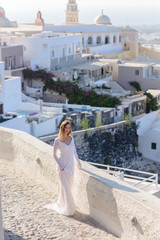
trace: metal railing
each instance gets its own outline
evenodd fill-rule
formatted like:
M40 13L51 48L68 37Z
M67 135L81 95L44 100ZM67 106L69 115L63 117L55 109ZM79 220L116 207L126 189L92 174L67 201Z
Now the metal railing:
M132 184L133 186L137 186L140 188L138 189L143 189L154 184L155 187L158 188L158 174L154 173L152 173L136 170L119 167L102 164L90 162L88 162L92 165L96 166L100 168L102 168L108 172L106 173L108 173L115 176L115 177L120 179L126 181L126 179L130 179L138 181L137 182ZM145 185L141 186L138 185L144 184L145 182ZM135 175L132 174L134 173ZM138 176L141 175L143 176ZM129 173L131 174L128 174ZM145 175L147 176L144 176Z

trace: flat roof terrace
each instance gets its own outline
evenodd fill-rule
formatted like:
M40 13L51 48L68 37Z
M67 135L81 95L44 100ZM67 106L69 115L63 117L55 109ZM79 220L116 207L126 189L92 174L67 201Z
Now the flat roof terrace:
M147 63L143 62L145 63L139 62L125 62L127 63L120 64L120 66L131 67L144 67L154 65L154 63L149 63L145 62Z

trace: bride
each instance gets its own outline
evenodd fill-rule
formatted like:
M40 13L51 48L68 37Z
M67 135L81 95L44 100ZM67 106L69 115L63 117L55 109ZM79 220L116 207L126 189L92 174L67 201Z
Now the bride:
M81 169L81 164L77 154L72 134L72 130L70 121L66 120L61 123L58 137L54 140L53 150L53 154L54 158L57 163L57 169L59 180L60 189L57 203L49 207L50 208L64 215L70 216L73 215L76 208L75 202L73 196L74 171L75 167L74 164L74 160L76 160L76 164L79 169Z

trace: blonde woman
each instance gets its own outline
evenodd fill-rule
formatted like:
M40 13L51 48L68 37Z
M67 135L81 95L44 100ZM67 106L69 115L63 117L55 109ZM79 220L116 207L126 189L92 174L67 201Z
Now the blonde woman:
M74 174L74 160L76 160L76 164L79 169L81 169L81 164L77 154L72 134L72 130L70 121L66 120L61 123L58 137L54 140L53 150L53 154L54 158L57 163L58 177L59 175L60 190L58 200L56 204L54 206L54 210L60 213L68 216L73 215L76 208L75 202L72 194L73 190Z

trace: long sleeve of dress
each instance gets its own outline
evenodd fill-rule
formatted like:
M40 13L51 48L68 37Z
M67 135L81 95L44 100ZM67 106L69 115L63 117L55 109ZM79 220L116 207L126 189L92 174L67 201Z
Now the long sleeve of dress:
M58 158L56 153L57 153L58 146L58 142L56 138L54 141L53 148L53 156L58 165L61 170L63 167L61 163L59 158Z
M77 154L76 148L74 142L74 138L73 141L73 150L74 156L76 160L77 166L80 170L81 169L81 165L80 160Z

